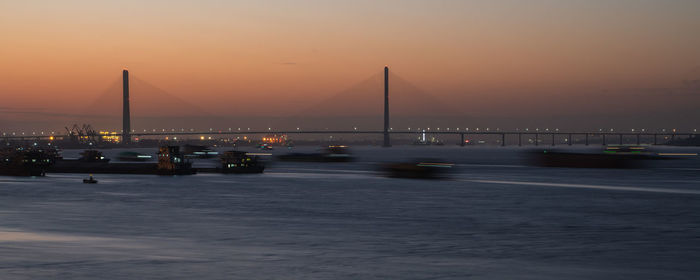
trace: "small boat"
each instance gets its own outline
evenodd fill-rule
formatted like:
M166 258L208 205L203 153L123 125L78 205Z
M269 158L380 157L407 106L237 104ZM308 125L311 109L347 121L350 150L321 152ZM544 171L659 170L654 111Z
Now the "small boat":
M91 174L90 177L86 179L83 179L83 183L88 184L96 184L98 181L96 179L95 180Z

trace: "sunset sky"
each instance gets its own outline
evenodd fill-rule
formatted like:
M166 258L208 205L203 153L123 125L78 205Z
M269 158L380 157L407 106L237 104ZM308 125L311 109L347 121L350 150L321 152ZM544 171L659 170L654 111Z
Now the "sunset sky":
M662 99L671 110L688 110L699 107L700 81L700 0L657 1L637 0L599 1L594 0L478 1L364 1L219 1L209 0L187 1L4 1L0 2L0 105L1 127L20 117L7 112L39 110L45 113L73 111L91 104L118 82L123 67L128 67L133 76L170 94L218 115L254 114L261 107L267 107L270 115L298 114L302 104L319 103L379 73L387 63L393 72L414 86L447 104L465 109L464 115L493 114L493 108L501 108L522 115L534 113L522 108L522 100L541 100L546 104L564 106L555 112L574 113L584 117L598 105L579 108L570 100L588 100L580 96L594 96L605 109L618 108L630 94L641 100L634 106L653 107ZM613 104L605 107L606 100L618 100ZM31 121L31 116L20 116L24 120ZM133 91L134 98L143 93Z

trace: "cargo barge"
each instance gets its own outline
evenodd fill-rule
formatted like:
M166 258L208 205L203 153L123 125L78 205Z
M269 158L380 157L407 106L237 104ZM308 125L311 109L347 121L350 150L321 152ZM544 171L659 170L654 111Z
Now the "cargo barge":
M48 168L54 163L55 153L41 149L29 148L7 148L0 150L0 175L13 176L44 176Z
M186 160L179 150L179 146L164 146L159 148L158 157L158 163L111 163L103 156L101 152L94 150L88 150L81 154L83 156L78 159L58 159L55 164L46 170L47 173L78 173L101 174L142 174L165 175L188 175L195 174L196 170L192 167L192 163Z
M241 151L227 151L222 154L220 158L222 166L214 168L197 168L197 171L203 173L213 173L236 174L246 174L263 173L265 166L256 155L250 155L249 153Z

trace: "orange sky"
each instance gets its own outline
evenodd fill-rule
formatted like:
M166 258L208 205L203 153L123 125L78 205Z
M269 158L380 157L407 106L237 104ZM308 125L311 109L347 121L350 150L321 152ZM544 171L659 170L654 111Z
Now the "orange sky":
M172 94L221 114L231 113L229 104L268 104L282 115L296 111L284 108L287 102L328 98L379 72L385 63L391 65L393 71L416 86L448 103L468 102L470 97L487 94L501 102L500 107L515 108L519 105L508 103L509 97L545 98L552 95L598 92L618 92L679 87L684 80L700 79L700 2L627 0L615 1L446 1L137 1L3 1L0 5L0 93L4 108L41 108L57 112L90 104L119 78L122 67L128 66L133 75Z

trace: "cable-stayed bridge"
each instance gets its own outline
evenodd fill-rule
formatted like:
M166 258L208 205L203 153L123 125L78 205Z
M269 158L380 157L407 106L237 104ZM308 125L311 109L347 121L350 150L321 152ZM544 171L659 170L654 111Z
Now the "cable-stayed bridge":
M698 138L697 130L689 131L664 130L658 131L633 130L628 132L618 131L564 131L544 129L505 131L484 129L454 128L438 129L423 128L399 130L391 128L390 121L390 77L389 68L385 67L383 73L383 97L379 91L360 89L354 91L368 94L367 98L383 101L383 130L360 130L356 128L351 130L307 129L296 128L291 130L281 129L236 129L200 131L180 129L141 131L132 128L130 106L134 103L130 101L129 71L124 69L122 73L122 111L122 130L120 131L123 143L129 144L133 137L143 137L160 138L202 136L235 136L268 134L303 135L319 134L328 135L383 135L383 145L387 147L391 145L390 135L422 135L424 140L426 134L445 136L452 135L461 139L458 143L464 147L469 137L480 136L496 138L496 142L503 146L509 143L520 145L527 144L538 145L546 143L553 145L564 143L569 145L578 144L588 145L593 142L605 145L610 144L660 144L673 141L678 137ZM34 132L30 134L11 132L2 132L0 139L25 141L36 140L49 140L74 137L76 135L55 133ZM329 100L325 103L349 103L347 96L353 96L352 92L342 92ZM114 94L104 95L97 99L102 103L115 105ZM185 107L197 107L183 100L165 93L166 99L178 102ZM423 98L423 103L440 104L438 100L432 100L425 94L419 92L414 98ZM404 85L409 84L398 76L390 76ZM361 84L380 80L374 76ZM328 107L322 102L318 107L323 108ZM155 103L158 99L149 101ZM147 83L151 88L156 88Z

